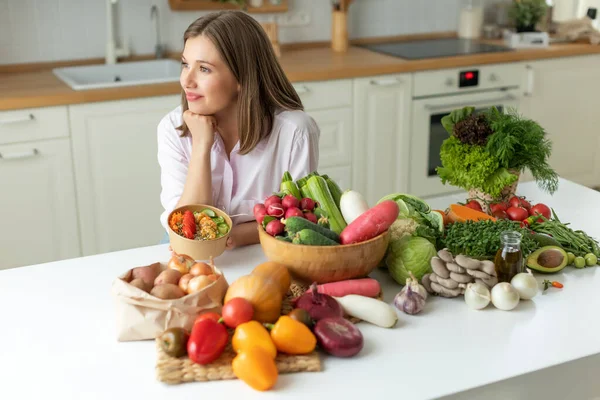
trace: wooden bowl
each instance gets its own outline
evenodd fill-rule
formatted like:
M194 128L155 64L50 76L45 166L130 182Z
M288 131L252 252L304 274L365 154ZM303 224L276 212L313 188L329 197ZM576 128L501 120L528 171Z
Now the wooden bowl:
M184 254L189 256L196 260L208 260L212 257L215 258L222 254L225 250L227 240L231 231L232 225L232 220L225 212L215 207L199 204L197 205L188 205L177 208L170 213L167 221L170 221L172 214L176 212L184 212L185 210L196 211L200 211L207 208L213 210L217 215L222 217L228 225L230 229L228 233L221 237L216 239L204 240L197 240L189 239L179 235L168 226L168 233L170 240L170 244L173 251L178 254Z
M264 253L269 260L286 265L294 278L309 284L313 282L326 283L356 278L365 277L376 268L385 255L389 240L389 230L370 240L356 244L333 246L317 246L299 245L283 241L270 236L260 225L258 226L260 243Z

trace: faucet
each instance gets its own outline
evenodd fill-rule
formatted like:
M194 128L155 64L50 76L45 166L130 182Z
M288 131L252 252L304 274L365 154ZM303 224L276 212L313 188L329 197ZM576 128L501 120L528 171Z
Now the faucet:
M115 64L118 57L126 57L130 55L130 52L127 46L117 47L115 40L113 6L118 3L118 0L106 0L107 18L107 34L106 53L105 60L106 64Z
M159 14L158 7L154 4L151 8L151 17L154 21L155 37L155 58L159 59L164 56L164 49L161 43L159 24Z

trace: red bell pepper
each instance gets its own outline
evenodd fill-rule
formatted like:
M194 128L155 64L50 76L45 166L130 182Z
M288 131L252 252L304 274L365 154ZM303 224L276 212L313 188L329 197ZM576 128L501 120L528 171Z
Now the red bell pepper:
M211 363L221 355L227 345L229 338L227 330L225 326L212 319L204 319L195 322L191 332L187 347L189 357L191 361L202 365Z

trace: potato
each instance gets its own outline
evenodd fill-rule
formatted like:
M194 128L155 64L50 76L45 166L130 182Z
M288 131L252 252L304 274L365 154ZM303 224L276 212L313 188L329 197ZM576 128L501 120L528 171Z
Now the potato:
M150 287L154 286L154 282L160 272L160 264L159 262L146 266L133 268L132 273L132 280L141 279Z
M162 271L155 280L154 282L154 286L157 286L163 284L173 284L177 285L182 275L179 271L172 269L167 269L163 271Z
M149 292L152 287L146 284L143 279L139 278L138 278L131 280L130 284L140 289L145 292Z
M174 284L160 284L162 285L155 286L152 290L150 294L161 299L175 299L183 297L185 294L182 289L178 286Z

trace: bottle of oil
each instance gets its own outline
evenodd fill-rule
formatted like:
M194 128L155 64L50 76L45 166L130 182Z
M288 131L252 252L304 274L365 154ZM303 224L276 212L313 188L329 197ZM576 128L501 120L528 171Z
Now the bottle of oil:
M523 257L521 249L521 241L522 235L515 231L506 231L501 233L501 239L502 247L497 252L495 258L495 268L499 282L510 282L513 277L520 272L524 272Z

